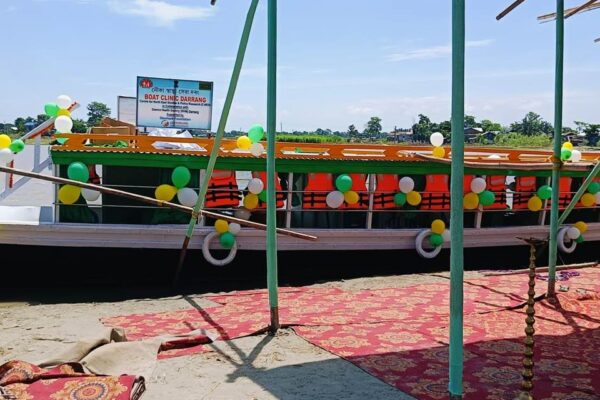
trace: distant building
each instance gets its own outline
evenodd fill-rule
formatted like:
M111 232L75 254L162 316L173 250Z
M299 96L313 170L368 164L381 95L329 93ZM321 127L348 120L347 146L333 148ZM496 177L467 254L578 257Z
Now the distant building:
M388 141L403 142L409 142L413 141L413 133L412 129L408 128L408 129L399 128L395 127L395 129L387 134L387 137Z
M482 128L473 128L469 127L471 128L465 128L464 133L465 142L469 143L473 143L476 142L478 137L484 133Z

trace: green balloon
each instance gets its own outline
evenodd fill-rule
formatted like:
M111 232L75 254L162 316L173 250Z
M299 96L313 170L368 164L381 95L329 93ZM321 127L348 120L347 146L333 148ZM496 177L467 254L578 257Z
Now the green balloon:
M258 196L259 200L265 203L267 202L267 191L266 189L262 191L258 194Z
M351 190L353 184L352 179L349 175L345 174L341 174L343 175L338 176L335 182L336 187L340 192L344 193L350 190Z
M547 200L551 198L552 196L552 188L548 185L544 185L540 187L537 192L538 197L543 200Z
M394 197L394 201L396 205L400 206L404 206L406 204L407 198L406 194L401 192L398 192Z
M585 240L584 236L582 235L580 235L576 240L575 239L576 243L580 244L584 242Z
M594 195L596 195L599 191L600 193L600 183L596 182L592 182L588 187L588 192Z
M25 144L21 139L17 139L13 141L9 147L10 150L14 153L18 153L24 150L25 146Z
M56 139L57 141L60 145L64 145L68 140L68 138L58 138Z
M234 246L235 242L235 237L232 233L228 232L227 232L220 235L220 243L222 247L226 249L230 249Z
M74 162L69 165L67 172L68 178L77 181L85 183L89 180L89 171L86 165L80 162Z
M496 196L492 191L486 190L479 194L479 201L482 206L490 206L495 203L496 199Z
M443 244L444 240L442 235L438 234L432 233L429 238L429 243L430 241L431 246L436 247L440 246Z
M173 170L171 178L173 183L176 188L180 189L184 187L189 183L191 178L191 174L188 168L183 166L179 166Z
M48 103L44 105L45 114L51 117L56 117L60 108L57 104L53 103Z
M248 133L248 137L249 137L252 143L256 143L260 141L264 138L265 133L264 128L260 125L255 125L250 128L250 129Z
M565 161L570 159L572 155L572 151L568 149L564 148L561 151L561 160Z

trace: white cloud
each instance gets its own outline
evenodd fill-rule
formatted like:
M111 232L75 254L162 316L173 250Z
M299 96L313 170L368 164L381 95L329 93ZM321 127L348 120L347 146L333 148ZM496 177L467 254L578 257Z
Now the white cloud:
M108 0L108 5L111 11L120 14L144 17L151 23L160 26L171 26L176 22L182 20L191 20L204 19L213 15L212 9L207 7L187 6L174 4L168 1L156 0Z
M388 61L399 62L399 61L418 60L425 60L443 58L451 55L452 51L451 45L447 45L443 46L437 46L412 50L404 52L398 52L390 54L387 57ZM490 39L485 40L471 41L466 41L466 47L485 47L490 45L494 41Z

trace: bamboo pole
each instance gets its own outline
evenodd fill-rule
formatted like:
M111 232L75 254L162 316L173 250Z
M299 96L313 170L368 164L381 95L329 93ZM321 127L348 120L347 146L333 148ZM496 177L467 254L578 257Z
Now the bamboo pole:
M568 11L565 15L565 20L581 11L585 10L586 9L598 1L599 0L588 0L588 1L573 9Z
M267 256L267 283L269 295L270 315L270 334L275 334L279 328L278 295L278 270L276 226L276 189L275 180L277 179L275 162L277 93L277 0L268 0L268 60L267 115L267 181L266 185L267 193L267 244L266 248Z
M449 390L451 399L462 399L463 389L463 291L464 261L463 244L464 212L463 208L464 152L464 89L465 67L465 0L453 0L452 7L452 147L451 184L451 219L450 223L451 235L450 286L450 321L449 344Z
M557 11L556 26L556 58L555 87L554 150L554 163L552 175L552 201L550 218L549 266L549 274L547 295L551 297L555 296L556 270L558 248L557 247L557 240L559 225L559 200L561 157L563 114L563 101L564 37L564 0L556 0Z
M170 208L190 214L196 218L202 216L225 220L229 222L233 222L248 227L266 231L267 227L266 225L226 215L205 210L198 210L178 204L160 200L154 198L89 183L85 183L65 178L39 174L34 172L21 170L0 165L0 172L10 173L51 182L58 184L66 184L97 191L103 193L126 198L157 206ZM277 228L276 232L282 235L293 237L305 240L314 241L319 239L315 236L306 234L286 229Z
M215 136L213 146L208 164L205 171L205 176L200 188L199 197L194 209L196 213L203 208L210 179L213 173L220 148L221 142L223 137L239 79L253 22L259 0L252 0L247 16L239 46L233 71L221 116L217 132ZM196 217L192 216L189 223L187 232L181 250L178 263L173 280L173 288L177 287L179 279L185 259L188 246L193 234L195 226L197 222Z
M524 2L526 0L517 0L512 3L512 4L499 14L497 15L496 19L499 20L503 18Z

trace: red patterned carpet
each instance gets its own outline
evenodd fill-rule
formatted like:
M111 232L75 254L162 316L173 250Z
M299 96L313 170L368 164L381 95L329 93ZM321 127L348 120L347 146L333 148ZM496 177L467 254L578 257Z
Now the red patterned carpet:
M346 359L378 378L419 399L447 399L448 344L448 283L398 288L354 291L326 288L285 288L280 293L280 320L310 342ZM556 305L544 301L536 303L536 335L535 398L553 400L600 399L600 297L600 268L587 268L561 284L569 286L569 293L560 293ZM522 274L485 277L465 282L465 399L513 399L520 386L525 314L522 306L527 289L527 276ZM103 319L106 325L124 327L132 340L163 335L183 334L200 328L215 331L223 341L264 331L268 324L268 305L266 291L247 291L233 294L207 297L220 305L211 308L180 310L164 313L123 316ZM180 356L210 350L197 343L192 347L183 346L161 353L160 357ZM544 288L545 282L538 279L538 287Z

